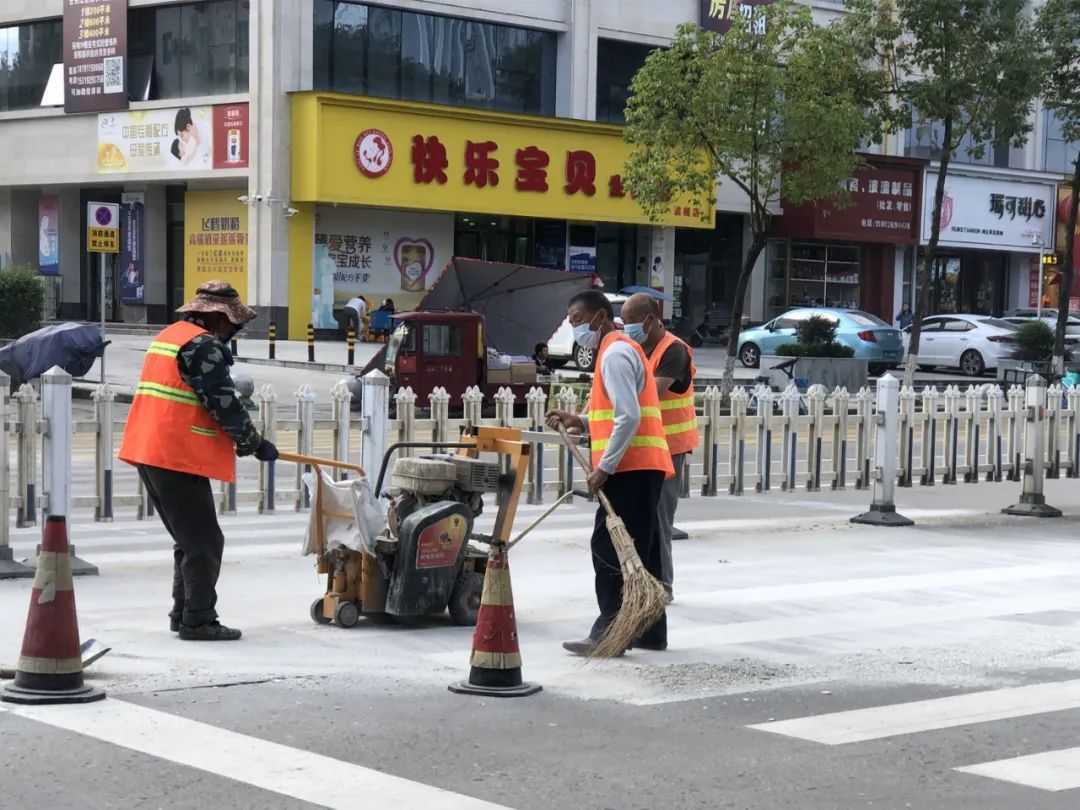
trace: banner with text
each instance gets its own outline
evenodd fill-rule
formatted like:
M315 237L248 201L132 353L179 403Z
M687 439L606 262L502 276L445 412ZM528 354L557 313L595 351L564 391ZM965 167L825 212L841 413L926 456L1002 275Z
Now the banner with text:
M143 304L145 300L144 292L145 288L144 220L145 214L145 205L142 193L125 194L120 210L121 232L121 242L119 272L120 276L120 299L123 304Z
M64 0L62 26L64 74L64 107L67 114L128 109L128 97L126 84L127 58L127 0Z
M184 280L185 300L191 300L200 284L213 280L222 280L231 284L240 294L242 300L247 301L248 249L247 207L237 200L237 191L186 192L185 199L184 242Z
M59 275L59 201L57 196L47 194L40 196L38 206L39 230L39 250L38 263L39 273L43 275Z

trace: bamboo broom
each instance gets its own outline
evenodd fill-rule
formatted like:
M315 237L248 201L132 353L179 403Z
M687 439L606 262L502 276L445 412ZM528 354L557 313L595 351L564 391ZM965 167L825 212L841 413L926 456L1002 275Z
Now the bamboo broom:
M606 513L606 525L618 558L623 581L621 605L617 614L602 634L590 656L607 658L621 655L642 635L662 617L667 603L667 596L662 583L646 570L636 549L633 539L622 520L614 511L608 498L601 490L597 495ZM559 432L570 451L587 475L591 472L591 466L582 455L580 450L567 434L565 428L560 424Z

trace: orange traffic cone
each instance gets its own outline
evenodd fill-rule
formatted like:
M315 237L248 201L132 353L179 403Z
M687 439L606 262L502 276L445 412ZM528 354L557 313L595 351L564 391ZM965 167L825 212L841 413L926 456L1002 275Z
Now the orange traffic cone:
M542 686L523 682L506 544L493 543L488 558L482 595L473 642L470 673L467 681L450 685L449 690L455 693L504 697L521 697L534 694L542 690Z
M0 700L13 703L34 704L84 703L104 699L104 691L84 685L77 619L65 518L61 516L49 516L44 527L22 647L16 670L14 684L0 692Z

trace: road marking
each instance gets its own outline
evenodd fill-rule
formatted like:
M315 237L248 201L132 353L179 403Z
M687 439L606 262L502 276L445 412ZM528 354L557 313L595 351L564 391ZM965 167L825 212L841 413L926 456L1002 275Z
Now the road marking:
M830 745L839 745L1065 710L1080 707L1080 679L996 690L799 718L753 725L749 728ZM1080 764L1073 776L1080 780Z
M351 810L365 804L431 810L510 810L509 808L301 749L297 749L120 700L110 699L95 704L64 706L4 706L7 712L101 741L231 779L299 800L337 810Z
M1080 747L1071 748L1030 755L956 768L954 770L1049 791L1060 791L1080 788Z

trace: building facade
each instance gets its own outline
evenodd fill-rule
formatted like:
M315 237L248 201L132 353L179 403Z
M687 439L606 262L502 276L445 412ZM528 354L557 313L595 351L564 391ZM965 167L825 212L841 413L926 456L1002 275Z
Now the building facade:
M713 213L676 205L660 223L649 222L621 188L620 167L627 152L618 130L632 77L651 50L668 43L678 23L697 21L710 5L697 0L470 0L180 0L8 0L0 6L0 148L9 159L0 180L0 263L37 266L45 278L51 315L68 319L98 319L162 324L201 279L228 277L281 333L301 338L308 323L330 330L345 299L362 294L372 306L389 297L400 310L417 303L451 255L597 272L610 291L641 283L672 295L668 315L688 325L724 321L749 239L746 201L731 184L720 182ZM912 271L922 237L934 128L918 125L885 143L878 180L854 177L865 215L817 221L813 212L777 209L777 231L750 284L746 311L753 320L765 320L787 306L819 302L862 307L889 320L912 293ZM962 160L951 183L956 223L932 278L935 310L970 307L993 312L1027 304L1033 257L1052 249L1056 181L1075 149L1040 109L1027 147L993 152L978 167ZM62 28L65 5L78 7L85 25L123 25L123 87L96 99L93 81L111 78L84 74ZM104 257L86 252L92 202L121 204L121 251ZM823 20L839 12L841 3L819 0L814 11ZM1028 215L1047 224L1036 246ZM89 27L85 47L110 44Z

